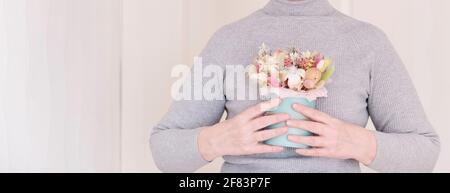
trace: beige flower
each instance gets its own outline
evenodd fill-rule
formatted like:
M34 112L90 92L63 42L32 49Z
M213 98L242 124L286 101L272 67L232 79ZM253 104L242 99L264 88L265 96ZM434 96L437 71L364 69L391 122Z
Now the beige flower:
M258 76L258 83L260 87L267 87L268 81L268 79L267 81L268 77L267 74L263 73L259 73Z
M310 51L307 51L302 53L302 57L306 58L310 58L312 54Z
M287 71L283 70L284 71L280 71L279 75L280 73L280 78L281 82L284 82L289 79L288 78L289 73Z

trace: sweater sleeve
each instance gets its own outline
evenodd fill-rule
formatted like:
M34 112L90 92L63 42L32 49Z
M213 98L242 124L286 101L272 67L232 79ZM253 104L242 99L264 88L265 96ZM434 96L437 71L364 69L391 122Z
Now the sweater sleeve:
M169 110L160 122L152 129L150 140L150 146L155 163L162 172L193 172L205 165L209 163L203 159L198 150L197 137L203 127L214 125L219 122L224 112L225 101L223 96L223 89L215 87L212 89L216 96L221 96L220 99L216 97L212 99L205 99L202 95L201 99L195 98L195 90L213 81L220 84L224 79L220 80L220 76L199 77L193 73L201 68L203 72L208 66L215 65L216 69L220 68L223 74L223 69L218 63L216 57L217 53L221 51L219 45L216 41L217 38L213 37L205 48L200 56L202 62L202 66L195 64L191 70L191 88L190 88L192 100L186 98L173 102ZM200 82L195 78L200 78ZM218 80L211 80L215 78Z
M376 158L369 167L380 172L432 172L439 155L440 147L440 143L439 138L427 118L415 88L405 67L397 53L384 33L379 30L373 33L375 39L370 49L374 51L370 55L372 63L371 65L370 80L371 85L368 102L368 108L370 116L376 128L377 148Z

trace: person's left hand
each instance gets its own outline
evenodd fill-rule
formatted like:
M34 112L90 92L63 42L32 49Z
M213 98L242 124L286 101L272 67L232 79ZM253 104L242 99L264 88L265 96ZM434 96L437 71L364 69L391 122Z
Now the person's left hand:
M291 120L287 121L288 127L295 128L300 128L313 133L318 136L301 136L291 135L287 138L294 143L305 144L314 148L309 149L296 149L297 153L304 156L323 157L341 159L354 159L366 165L370 165L376 157L376 139L374 133L366 129L350 123L346 123L320 111L300 105L296 104L292 107L298 112L313 121L307 121Z

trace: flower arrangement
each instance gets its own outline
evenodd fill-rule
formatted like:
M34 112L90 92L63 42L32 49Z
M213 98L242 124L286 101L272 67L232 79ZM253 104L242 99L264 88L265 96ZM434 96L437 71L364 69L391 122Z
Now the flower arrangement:
M279 97L285 97L302 96L311 100L315 100L319 97L326 97L327 93L325 86L329 81L335 70L331 60L320 53L307 51L302 52L295 48L292 48L288 50L278 49L273 52L264 44L260 48L258 54L253 63L247 67L247 72L251 80L257 80L260 90L264 91L276 89L280 92Z

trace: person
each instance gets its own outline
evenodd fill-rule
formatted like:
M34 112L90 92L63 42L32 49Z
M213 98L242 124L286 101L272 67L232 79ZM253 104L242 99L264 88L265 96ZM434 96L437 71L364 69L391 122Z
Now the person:
M333 59L336 70L333 80L327 87L329 97L318 99L317 110L296 104L293 108L310 119L310 121L289 120L289 116L283 114L267 115L263 112L280 104L280 100L265 102L258 100L238 100L223 91L224 100L185 100L175 101L161 122L154 127L150 140L151 148L156 165L164 172L192 172L220 157L225 159L221 172L351 172L361 172L360 163L380 172L432 172L440 151L440 141L427 118L415 89L405 67L385 34L373 25L356 20L339 12L326 0L270 0L266 6L240 21L227 25L216 32L200 56L205 64L215 64L223 66L231 64L242 65L250 64L255 54L255 48L264 43L274 48L298 47L304 49L317 50ZM287 133L287 128L264 130L268 125L285 121L288 127L302 128L316 134L310 137L300 136L289 136L290 141L311 146L309 149L295 149L265 145L261 142ZM376 131L365 130L369 117L373 121ZM223 112L227 111L227 120L220 122Z

